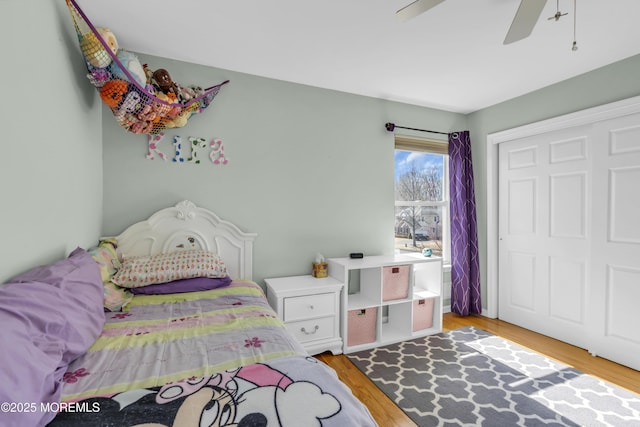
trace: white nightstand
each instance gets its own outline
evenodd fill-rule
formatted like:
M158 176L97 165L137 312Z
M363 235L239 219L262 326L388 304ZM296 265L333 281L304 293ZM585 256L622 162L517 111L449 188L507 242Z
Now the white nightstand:
M267 299L287 328L311 355L317 354L328 350L335 354L342 353L343 342L340 334L341 292L344 285L333 277L317 278L308 275L265 279L267 287Z

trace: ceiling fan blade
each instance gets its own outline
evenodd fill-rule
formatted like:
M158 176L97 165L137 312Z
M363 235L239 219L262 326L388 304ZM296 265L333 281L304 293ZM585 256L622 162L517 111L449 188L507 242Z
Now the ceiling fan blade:
M547 0L521 0L520 4L513 21L510 27L503 44L509 44L523 39L529 36L533 30L545 5Z
M396 17L401 21L406 21L421 14L443 2L445 0L417 0L401 9L396 12Z

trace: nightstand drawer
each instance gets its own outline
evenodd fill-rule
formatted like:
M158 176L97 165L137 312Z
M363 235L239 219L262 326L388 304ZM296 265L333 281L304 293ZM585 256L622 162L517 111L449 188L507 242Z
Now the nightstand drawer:
M335 304L335 293L323 293L325 294L308 295L304 296L290 297L284 299L284 321L286 322L330 315L334 315L337 311Z
M326 317L315 319L298 321L294 322L286 323L287 328L302 345L306 342L325 339L334 337L334 328L335 316Z
M317 278L308 275L265 279L267 299L281 320L285 322L288 333L301 344L310 355L318 354L330 350L334 355L342 353L343 343L341 336L341 293L345 285L333 277Z

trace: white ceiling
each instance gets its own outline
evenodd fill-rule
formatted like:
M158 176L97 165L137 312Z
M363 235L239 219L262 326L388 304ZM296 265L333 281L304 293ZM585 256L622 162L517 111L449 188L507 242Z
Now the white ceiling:
M556 0L549 0L531 37L509 45L502 44L519 4L519 0L448 0L414 19L403 23L396 19L395 12L413 0L166 0L120 0L100 1L76 0L94 25L108 27L115 33L121 47L128 50L313 86L456 112L469 113L640 53L640 0L577 0L577 30L578 52L571 51L573 39L573 0L559 0L560 10L570 13L557 22L546 19L556 13Z

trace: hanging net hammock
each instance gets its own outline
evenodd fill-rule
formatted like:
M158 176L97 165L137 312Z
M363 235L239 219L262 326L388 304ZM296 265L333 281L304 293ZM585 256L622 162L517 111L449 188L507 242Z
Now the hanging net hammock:
M89 72L87 76L98 91L104 103L110 108L119 124L130 132L138 134L157 134L166 129L184 126L193 114L201 112L208 107L221 88L228 80L215 86L204 89L194 86L183 86L173 82L168 72L163 69L151 70L141 64L132 53L119 48L114 34L107 28L95 28L74 0L66 0L77 34L80 46Z

